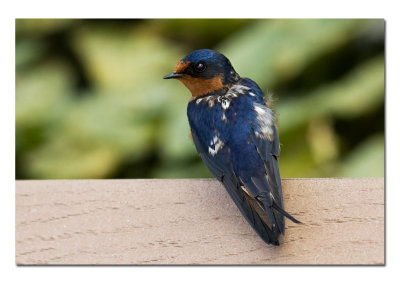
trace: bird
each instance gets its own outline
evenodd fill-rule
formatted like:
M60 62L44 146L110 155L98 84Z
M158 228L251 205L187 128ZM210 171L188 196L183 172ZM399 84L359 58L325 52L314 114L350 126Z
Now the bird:
M281 180L278 164L278 157L280 153L280 145L275 114L265 101L263 92L255 82L248 78L243 78L236 72L228 58L216 51L209 49L200 49L191 52L178 62L173 72L163 77L165 79L176 79L183 83L192 94L187 107L187 114L190 127L190 133L197 151L202 160L217 180L222 183L244 217L265 243L279 246L279 236L285 232L285 217L296 223L302 223L284 210Z

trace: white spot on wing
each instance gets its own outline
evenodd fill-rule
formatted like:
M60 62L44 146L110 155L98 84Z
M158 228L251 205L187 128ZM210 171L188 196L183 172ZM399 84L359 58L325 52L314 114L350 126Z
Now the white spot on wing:
M222 120L226 122L227 122L227 118L224 111L222 114Z
M251 89L249 87L241 85L233 85L228 91L226 95L224 96L230 96L237 97L238 94L244 94L247 90Z
M268 193L270 194L270 198L274 201L276 201L274 195L273 196L272 192Z
M241 189L248 195L252 197L253 197L250 192L245 188L247 187L241 186Z
M257 132L255 132L256 136L263 138L266 138L272 141L274 137L273 135L274 133L274 116L272 110L265 106L265 105L258 103L254 103L253 105L255 110L257 114L257 120L261 133Z
M215 156L222 147L223 147L224 143L216 136L214 136L212 140L211 139L210 144L208 148L209 152L212 156Z
M229 109L230 101L226 99L222 99L221 104L222 107L225 111L228 107Z

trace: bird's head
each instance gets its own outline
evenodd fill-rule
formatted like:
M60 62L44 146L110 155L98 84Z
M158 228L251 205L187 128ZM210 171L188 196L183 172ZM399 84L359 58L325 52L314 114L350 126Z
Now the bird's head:
M165 76L164 79L172 79L172 78L180 80L191 92L193 97L201 96L221 89L228 86L233 83L237 82L240 78L238 74L236 73L229 60L223 55L215 51L208 49L200 49L190 53L180 61L178 63L175 68L175 71Z

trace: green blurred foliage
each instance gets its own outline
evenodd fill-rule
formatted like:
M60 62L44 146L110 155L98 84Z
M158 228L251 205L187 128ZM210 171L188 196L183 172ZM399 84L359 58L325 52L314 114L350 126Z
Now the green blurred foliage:
M266 93L273 93L274 103L279 120L282 149L280 161L282 177L366 177L384 176L384 20L367 20L317 20L182 19L132 20L30 19L16 19L16 179L121 178L179 178L212 177L202 163L188 135L189 128L186 116L186 107L190 94L179 82L163 81L162 77L173 69L178 60L190 51L201 48L211 48L220 51L230 59L239 74L254 79Z

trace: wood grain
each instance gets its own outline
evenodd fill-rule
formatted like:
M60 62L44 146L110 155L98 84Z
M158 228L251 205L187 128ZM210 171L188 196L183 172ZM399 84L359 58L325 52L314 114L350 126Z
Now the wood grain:
M16 181L16 261L17 265L49 264L226 264L384 264L384 178L367 178L363 179L284 179L283 186L286 210L306 224L299 225L286 220L287 229L279 247L266 245L249 226L223 188L217 181L209 179L149 180L94 180Z

